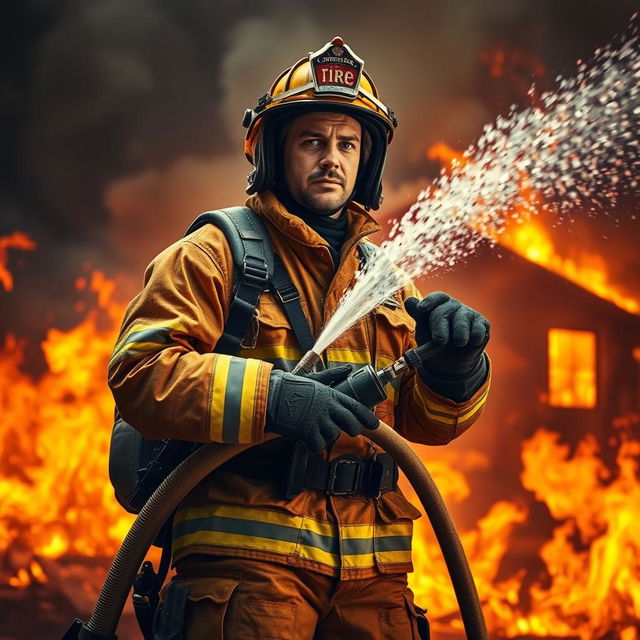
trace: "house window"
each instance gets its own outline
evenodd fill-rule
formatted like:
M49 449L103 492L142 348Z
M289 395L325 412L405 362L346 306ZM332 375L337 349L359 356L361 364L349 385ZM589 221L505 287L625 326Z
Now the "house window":
M549 402L551 406L560 407L583 408L592 408L596 406L596 337L594 332L559 329L550 329L548 335L548 352Z

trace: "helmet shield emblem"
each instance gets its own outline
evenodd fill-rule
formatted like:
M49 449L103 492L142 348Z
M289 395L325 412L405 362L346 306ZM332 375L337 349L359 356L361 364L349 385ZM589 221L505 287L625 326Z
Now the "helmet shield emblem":
M337 36L332 42L328 43L319 51L309 54L309 60L312 71L314 86L314 95L334 95L355 98L358 94L364 62Z

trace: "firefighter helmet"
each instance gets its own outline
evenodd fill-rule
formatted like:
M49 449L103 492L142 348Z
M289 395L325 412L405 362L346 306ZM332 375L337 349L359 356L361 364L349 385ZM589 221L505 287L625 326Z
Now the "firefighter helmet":
M260 192L272 187L276 179L278 163L276 148L284 142L278 134L283 123L295 116L314 111L337 111L351 116L360 122L370 141L370 151L361 158L359 173L352 199L369 209L378 209L382 199L382 177L388 144L392 139L397 120L391 108L380 101L373 79L363 70L364 62L344 42L339 36L319 50L300 60L280 74L273 83L270 90L259 99L255 108L246 110L243 123L247 130L244 146L245 156L255 167L249 178L248 193Z

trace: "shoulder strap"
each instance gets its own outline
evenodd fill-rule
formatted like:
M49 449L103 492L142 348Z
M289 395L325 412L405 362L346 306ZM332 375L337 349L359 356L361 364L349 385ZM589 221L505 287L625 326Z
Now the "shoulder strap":
M249 207L233 207L203 213L191 224L185 235L189 234L203 226L210 223L219 227L225 235L232 254L234 265L234 289L227 319L221 336L216 345L215 352L233 355L238 352L259 300L260 294L267 288L273 269L273 252L268 233L261 219Z
M280 258L274 254L266 227L263 221L249 207L235 207L202 213L187 230L188 234L209 223L215 224L222 230L229 244L233 256L235 289L228 316L222 335L215 348L216 353L236 354L239 349L259 301L260 293L265 290L270 282L286 314L303 353L311 349L315 343L300 303L299 293Z

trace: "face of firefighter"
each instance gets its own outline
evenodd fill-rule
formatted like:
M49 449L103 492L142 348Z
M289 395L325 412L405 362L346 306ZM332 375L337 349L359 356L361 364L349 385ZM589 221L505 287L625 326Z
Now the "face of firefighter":
M358 121L345 114L329 112L314 112L300 116L291 122L284 144L284 174L290 194L297 202L319 215L338 217L343 207L349 200L354 189L359 166L362 135L362 128Z

